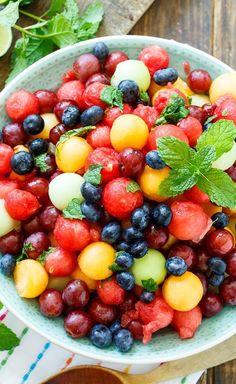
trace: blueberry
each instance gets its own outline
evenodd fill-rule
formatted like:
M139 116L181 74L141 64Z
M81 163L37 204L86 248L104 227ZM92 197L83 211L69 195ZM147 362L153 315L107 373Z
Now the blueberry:
M206 131L209 129L212 124L212 122L208 122L207 124L207 122L203 124L203 130Z
M99 60L103 60L104 59L108 56L109 52L109 50L106 44L102 42L97 42L99 43L96 43L93 49L93 53Z
M43 131L44 127L44 122L43 118L39 115L35 114L33 114L26 117L23 122L23 127L26 133L30 135L34 135L38 134Z
M110 330L114 336L121 328L121 324L119 320L117 320L110 326Z
M12 274L16 264L16 260L14 256L10 254L5 254L0 257L0 271L3 275L8 276L10 277Z
M140 300L145 303L149 303L153 301L155 297L155 294L152 292L150 292L145 290L141 293L140 298Z
M84 126L95 125L101 121L103 117L104 112L102 108L98 106L93 106L87 109L82 113L80 118L81 122Z
M136 82L132 80L122 80L118 85L118 90L120 90L122 92L123 96L123 101L126 103L134 103L138 100L139 92L139 88Z
M29 142L28 146L30 151L33 155L34 156L38 156L42 154L47 152L48 150L49 145L47 141L43 139L39 138L37 139L35 139L30 142Z
M124 229L122 233L123 239L127 242L129 242L136 239L140 239L144 237L144 234L136 228L134 227L129 227L125 229Z
M166 85L170 82L173 83L177 80L178 76L178 73L176 69L172 68L168 68L157 70L154 74L154 79L155 83L162 86Z
M129 290L133 289L133 288L135 284L135 280L133 274L127 271L123 271L116 274L116 280L119 285L125 290Z
M178 256L173 256L175 257L170 257L166 262L166 268L169 273L175 276L180 276L184 274L187 270L187 265L184 259Z
M132 213L131 218L131 222L133 226L141 230L143 230L147 228L150 219L149 214L146 209L140 208L136 208Z
M25 151L21 151L19 152L14 154L12 158L11 159L11 164L12 170L16 173L20 175L24 175L29 173L33 171L34 167L34 161L33 156L29 153Z
M153 151L150 151L146 154L145 159L146 164L153 169L163 169L166 165L166 164L160 157L157 151L155 150L151 150Z
M219 228L219 229L223 228L227 226L229 222L229 218L228 215L222 212L218 212L214 214L213 214L211 218L213 222L213 224L212 224L215 228Z
M112 333L108 327L104 325L100 324L94 325L90 333L90 339L93 345L100 348L106 348L110 346L112 342Z
M84 182L81 187L81 193L85 200L94 203L99 202L102 196L102 189L101 187L97 187L88 182Z
M121 267L125 269L129 269L133 264L133 256L130 254L126 252L119 252L119 253L116 258L116 263Z
M81 211L88 221L92 222L96 222L100 220L102 216L103 213L101 208L96 206L93 204L89 202L85 201L86 202L82 202L80 206L81 206Z
M116 333L114 337L114 341L117 348L120 352L128 352L132 348L133 342L133 337L130 331L126 329L122 329Z
M101 238L102 240L111 244L116 242L119 238L121 233L121 227L119 223L115 221L111 221L113 222L110 222L104 226L101 232Z
M129 244L124 241L120 241L122 242L119 242L116 246L117 251L122 251L129 252L130 250L130 244Z
M164 204L160 203L162 204L158 204L152 209L151 213L151 217L154 223L158 226L167 226L170 224L172 217L172 213L171 209L168 205Z
M142 205L141 209L142 208L146 213L148 213L149 216L151 212L151 208L150 203L146 202Z
M133 242L131 246L130 252L133 256L135 258L142 258L148 251L148 243L144 240L138 240L134 242Z
M70 106L68 106L63 112L61 120L64 125L69 127L73 127L80 122L80 111L78 107L73 105Z
M209 284L215 287L216 287L220 286L223 282L225 277L224 274L216 274L212 273L210 276L209 280Z
M226 265L225 261L218 257L213 257L209 259L208 259L207 263L210 270L215 273L220 275L225 273L227 265Z

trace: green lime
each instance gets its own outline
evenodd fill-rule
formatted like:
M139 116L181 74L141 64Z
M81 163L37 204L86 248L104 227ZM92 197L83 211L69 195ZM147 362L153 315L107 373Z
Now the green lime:
M1 57L7 52L11 45L12 41L12 31L10 27L0 25L0 57Z

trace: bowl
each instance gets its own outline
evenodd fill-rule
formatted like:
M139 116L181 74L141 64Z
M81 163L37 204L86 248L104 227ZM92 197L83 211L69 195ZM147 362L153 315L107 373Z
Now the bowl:
M63 328L62 319L47 319L40 314L36 300L26 300L19 297L10 278L0 277L0 299L8 308L14 314L28 326L52 342L72 352L106 362L121 363L138 365L153 364L178 359L195 354L214 346L236 333L236 307L226 307L217 315L210 319L204 319L194 338L187 340L179 339L177 333L169 329L158 332L149 344L145 346L137 342L129 353L123 355L113 346L105 350L101 350L92 345L88 339L75 340L67 336ZM0 94L0 127L7 123L8 119L4 109L4 105L8 97L14 92L22 88L32 91L43 88L54 89L58 87L64 72L70 67L77 56L83 53L91 52L92 48L96 42L103 41L107 44L110 50L122 50L128 54L130 58L136 58L143 47L149 45L156 44L166 48L170 56L170 65L177 68L181 76L185 77L182 65L183 61L189 61L192 69L201 68L208 70L214 78L223 73L233 71L230 67L213 57L193 47L170 40L143 36L114 36L95 39L79 43L54 52L32 65L15 78Z

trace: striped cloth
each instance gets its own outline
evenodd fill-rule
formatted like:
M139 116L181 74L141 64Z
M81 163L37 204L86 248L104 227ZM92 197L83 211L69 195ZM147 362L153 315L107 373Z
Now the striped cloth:
M102 362L83 357L69 352L51 343L36 333L30 330L4 307L0 311L0 322L3 322L17 334L20 340L20 345L17 347L5 352L0 352L0 384L39 384L54 375L70 367L81 365L97 364L112 368L114 368L114 364L103 364ZM195 384L203 372L197 372L195 374L166 382L161 384ZM117 369L132 373L142 373L142 368L132 367L116 366Z

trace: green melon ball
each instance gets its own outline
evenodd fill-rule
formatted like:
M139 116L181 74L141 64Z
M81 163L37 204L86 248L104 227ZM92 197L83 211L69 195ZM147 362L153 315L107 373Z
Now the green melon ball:
M134 263L131 269L135 279L135 284L142 286L142 280L146 280L151 278L158 284L162 283L166 276L167 272L165 264L166 264L166 260L163 254L158 251L153 249L149 249L145 256L139 259L134 259Z
M115 86L117 87L121 81L126 80L132 80L136 82L139 87L140 91L147 91L150 85L151 78L148 69L144 63L142 61L138 60L127 60L118 64L116 68L115 72L111 80L111 85Z

